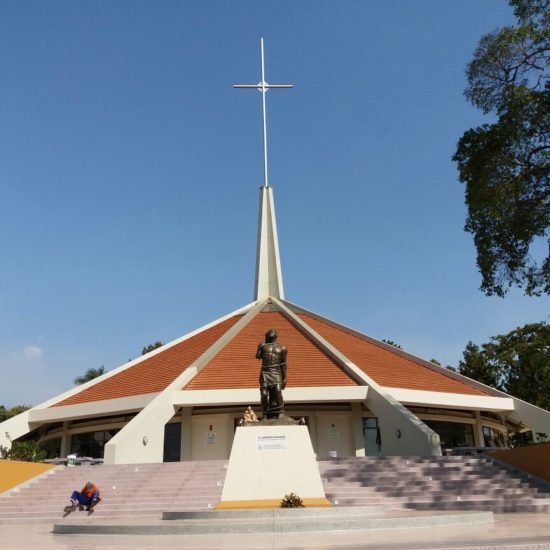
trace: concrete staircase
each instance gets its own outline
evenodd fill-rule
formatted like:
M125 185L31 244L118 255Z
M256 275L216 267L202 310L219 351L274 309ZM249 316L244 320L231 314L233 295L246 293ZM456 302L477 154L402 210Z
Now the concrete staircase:
M138 517L159 519L164 511L177 510L197 511L214 508L220 499L227 466L227 461L201 461L152 464L85 466L81 467L63 467L38 481L0 498L0 525L31 523L52 523L61 519L65 505L69 505L69 497L73 490L80 490L86 481L92 481L99 486L103 500L91 515L94 519L120 519ZM72 512L66 520L82 520L88 516L88 512Z
M484 458L472 457L367 457L337 459L318 462L328 499L339 506L382 506L387 510L449 511L528 512L550 512L550 489L523 474L514 474ZM220 500L228 461L202 461L153 464L87 466L68 468L62 467L37 481L0 497L0 524L53 523L60 521L72 490L81 488L86 481L94 481L100 488L103 498L91 517L85 512L72 512L63 522L81 522L90 517L95 523L99 520L129 520L133 518L161 519L163 512L200 511L212 510Z
M547 485L540 484L525 474L515 474L483 457L450 456L446 457L373 457L336 459L318 462L327 497L332 502L342 506L357 506L380 505L396 510L483 510L497 513L508 512L550 512L550 490Z

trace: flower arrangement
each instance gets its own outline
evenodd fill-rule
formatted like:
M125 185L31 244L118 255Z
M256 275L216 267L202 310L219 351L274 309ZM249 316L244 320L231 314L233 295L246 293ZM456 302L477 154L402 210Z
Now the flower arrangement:
M281 508L300 508L305 507L302 498L292 492L284 497L281 502Z

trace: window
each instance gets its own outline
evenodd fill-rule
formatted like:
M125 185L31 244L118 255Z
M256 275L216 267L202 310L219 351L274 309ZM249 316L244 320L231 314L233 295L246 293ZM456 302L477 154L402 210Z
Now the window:
M500 431L491 427L485 426L482 427L484 439L484 445L487 447L505 447L505 441L504 434Z
M501 417L497 414L493 412L489 411L480 411L480 416L492 419L498 422L502 421L501 420Z
M470 424L455 422L428 420L421 420L440 436L441 444L442 449L457 447L474 447L473 426Z
M71 453L75 453L81 456L85 456L95 458L103 458L104 454L104 446L120 429L110 429L110 430L90 432L72 435L71 440Z
M41 446L46 450L47 454L46 459L56 458L60 458L61 442L61 437L53 438L47 440L40 443Z

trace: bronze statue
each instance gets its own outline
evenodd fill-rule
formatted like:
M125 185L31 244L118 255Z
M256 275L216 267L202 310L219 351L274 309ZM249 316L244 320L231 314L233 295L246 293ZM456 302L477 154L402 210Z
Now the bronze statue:
M262 360L262 365L259 378L263 416L262 420L276 418L285 418L284 411L284 403L282 393L286 386L286 364L287 348L277 342L277 332L273 329L269 329L265 336L265 342L259 343L256 354L256 358Z

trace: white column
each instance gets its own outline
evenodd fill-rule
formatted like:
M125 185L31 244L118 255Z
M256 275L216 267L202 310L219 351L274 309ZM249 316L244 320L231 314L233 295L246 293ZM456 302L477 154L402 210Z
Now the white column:
M482 421L481 416L479 411L475 411L475 416L476 422L473 427L474 429L474 442L477 447L484 447L484 440L482 428Z
M66 457L69 453L70 449L69 444L69 439L68 430L69 422L65 420L62 424L61 446L60 449L60 458Z
M192 407L182 407L181 412L182 419L181 424L181 442L180 461L187 461L191 460L192 424L191 420L192 418Z
M355 456L361 457L365 457L365 452L363 432L362 415L362 408L360 402L351 402L352 417L352 421L353 439L355 451Z

